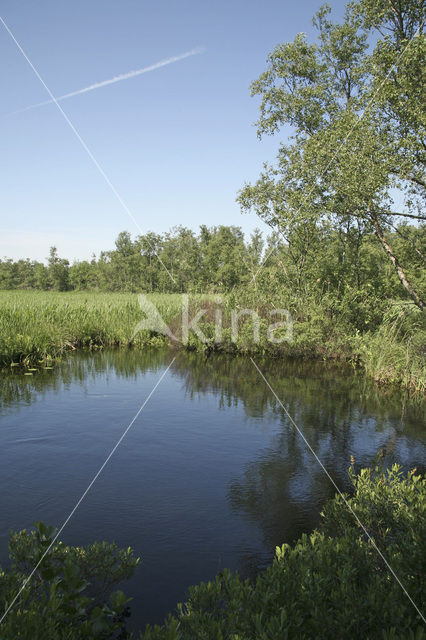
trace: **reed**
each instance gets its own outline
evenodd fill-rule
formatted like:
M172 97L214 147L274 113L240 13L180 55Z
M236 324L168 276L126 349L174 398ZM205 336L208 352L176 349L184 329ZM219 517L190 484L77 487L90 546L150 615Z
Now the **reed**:
M22 291L0 291L0 367L21 364L29 366L59 357L67 350L84 347L93 349L114 346L161 346L169 344L168 338L148 330L139 331L134 335L135 329L144 316L135 293ZM303 322L295 316L293 341L277 351L274 346L264 341L259 344L253 342L253 333L250 323L241 329L237 344L230 343L229 330L224 323L222 350L243 353L260 353L283 357L287 356L329 359L350 359L363 367L368 377L373 378L380 385L396 385L423 397L426 390L426 381L424 361L425 320L423 315L407 303L394 304L377 331L351 335L347 326L334 325L331 332L324 313L320 323L315 308L311 308L310 322ZM154 293L145 295L153 302L164 321L179 338L180 334L182 299L180 294ZM191 295L191 318L201 305L209 310L208 300L213 296ZM214 336L213 315L208 316L200 325L207 336ZM204 350L206 345L191 335L187 347ZM241 305L247 301L229 297L228 304Z
M129 345L136 326L144 316L140 308L136 294L124 293L78 292L0 291L0 367L16 363L26 364L60 356L65 350L80 347L89 347L94 348L104 346ZM177 294L149 294L149 298L156 306L166 323L170 322L181 310L181 297ZM135 346L166 344L166 339L161 336L156 336L148 331L140 331L131 343Z

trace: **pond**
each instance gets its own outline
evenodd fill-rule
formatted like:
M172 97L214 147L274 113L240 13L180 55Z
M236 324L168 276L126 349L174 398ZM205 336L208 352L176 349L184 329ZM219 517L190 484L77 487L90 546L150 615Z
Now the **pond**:
M159 621L183 599L189 585L213 578L225 566L249 577L270 562L276 545L291 541L317 525L322 503L335 494L335 489L249 358L155 350L114 350L95 353L75 352L51 370L41 370L28 377L17 371L0 374L0 476L1 488L0 564L6 565L8 530L27 528L40 519L59 528L174 357L172 365L61 535L67 543L79 545L102 539L133 548L142 561L133 578L121 587L133 598L131 628ZM422 404L409 401L405 394L384 392L353 370L322 363L255 359L259 367L338 486L348 490L347 472L352 454L358 467L370 464L381 447L388 462L398 461L407 469L421 466L425 459L424 417Z

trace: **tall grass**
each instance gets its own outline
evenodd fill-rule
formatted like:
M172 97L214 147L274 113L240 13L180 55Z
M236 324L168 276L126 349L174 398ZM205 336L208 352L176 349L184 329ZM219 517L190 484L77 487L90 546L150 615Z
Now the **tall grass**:
M13 363L27 363L46 358L56 357L66 350L85 346L92 347L101 346L128 345L138 322L144 318L136 294L69 292L65 293L32 291L0 291L0 365L4 366ZM149 298L156 306L165 321L169 322L181 310L181 297L177 294L150 294ZM138 332L132 342L136 347L146 344L166 344L166 340L147 331Z
M144 316L139 305L137 295L129 293L10 291L0 291L0 366L21 363L27 364L59 356L66 350L81 347L95 348L105 346L131 345L138 347L149 345L157 346L169 344L167 338L147 330L140 331L133 337L135 329ZM258 345L254 343L251 321L242 322L237 343L232 343L225 313L222 343L219 349L243 353L260 353L283 357L287 356L329 359L350 359L361 364L368 375L380 384L395 384L420 394L426 391L425 353L426 335L426 316L410 303L398 302L391 306L378 329L362 334L338 317L331 317L326 308L311 303L301 312L292 308L294 323L293 340L277 347L267 342L265 335ZM179 338L182 304L181 294L165 294L155 293L147 296L155 305L164 321ZM210 315L199 323L206 336L212 341L214 337L214 314L210 308ZM198 307L209 308L206 299L212 296L192 295L190 317L194 317ZM227 296L225 312L231 307L250 306L245 298ZM206 346L191 335L187 347L203 350ZM262 308L252 305L263 317ZM264 300L265 310L269 308Z
M425 366L426 344L426 319L425 314L412 304L405 302L394 303L385 315L382 323L376 332L354 337L353 344L360 360L368 375L373 378L379 384L386 384L393 383L418 394L424 394L426 390L426 370Z

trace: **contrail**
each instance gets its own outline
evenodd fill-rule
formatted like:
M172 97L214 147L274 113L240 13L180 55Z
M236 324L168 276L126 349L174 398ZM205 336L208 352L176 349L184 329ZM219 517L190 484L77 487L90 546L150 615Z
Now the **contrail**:
M99 88L132 78L180 61L188 57L203 53L204 49L202 48L196 48L187 52L165 59L146 67L115 76L110 79L95 83L89 86L63 95L56 98L56 101L60 101L82 94L92 91ZM48 100L46 101L31 105L10 113L9 115L20 113L56 102L53 100Z

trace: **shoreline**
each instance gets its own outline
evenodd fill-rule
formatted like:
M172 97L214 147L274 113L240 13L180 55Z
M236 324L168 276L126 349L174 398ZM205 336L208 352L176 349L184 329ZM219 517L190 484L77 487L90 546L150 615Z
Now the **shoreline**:
M17 366L25 371L38 366L50 366L67 352L79 349L129 348L136 349L177 347L171 340L155 331L144 329L134 333L143 316L136 294L75 292L69 293L21 291L0 291L0 372ZM419 345L412 347L412 337L404 339L398 327L382 328L362 334L339 322L308 321L294 317L292 342L273 344L266 339L266 320L260 316L262 335L255 344L251 320L242 319L237 341L233 341L229 324L224 324L222 342L215 342L215 330L212 305L208 304L209 297L198 294L190 296L191 303L204 303L211 316L198 325L208 340L204 343L191 332L185 344L180 343L177 348L202 352L209 356L217 351L232 355L249 356L347 363L383 388L397 388L419 398L426 393L426 371L422 360L421 331L418 336ZM148 294L150 299L174 334L179 335L179 314L181 310L181 294Z

